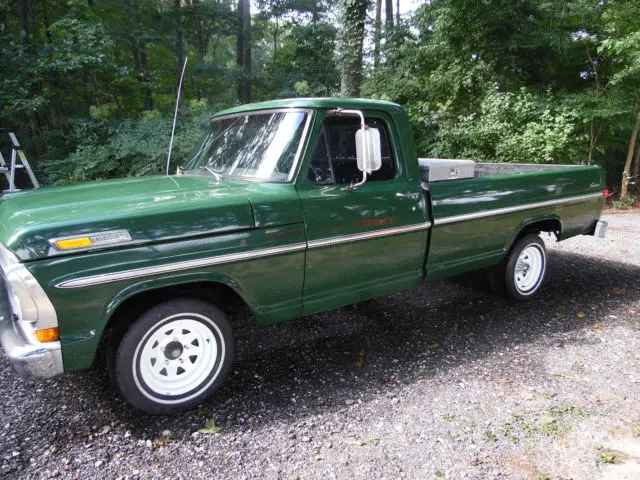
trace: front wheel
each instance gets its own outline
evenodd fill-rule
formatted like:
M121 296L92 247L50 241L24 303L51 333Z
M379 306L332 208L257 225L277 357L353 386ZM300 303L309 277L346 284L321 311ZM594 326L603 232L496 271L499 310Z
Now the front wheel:
M516 300L523 301L533 298L539 291L545 279L547 268L547 255L544 243L538 235L530 234L523 237L513 246L505 260L492 271L490 277L490 282L494 291L498 293L505 293L510 297Z
M129 328L118 347L115 360L115 379L119 389L127 401L135 407L150 414L165 414L197 405L217 390L229 372L234 352L232 329L224 313L209 303L194 299L176 299L159 305L146 312Z

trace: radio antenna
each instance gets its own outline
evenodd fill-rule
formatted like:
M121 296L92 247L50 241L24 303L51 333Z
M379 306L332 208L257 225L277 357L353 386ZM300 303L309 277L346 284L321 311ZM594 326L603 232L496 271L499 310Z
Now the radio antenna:
M166 174L169 175L170 164L172 149L174 138L176 124L178 111L179 106L180 94L182 87L183 79L186 68L188 57L188 55L185 59L179 81L176 104L173 121L172 130L169 148L167 162L166 170Z

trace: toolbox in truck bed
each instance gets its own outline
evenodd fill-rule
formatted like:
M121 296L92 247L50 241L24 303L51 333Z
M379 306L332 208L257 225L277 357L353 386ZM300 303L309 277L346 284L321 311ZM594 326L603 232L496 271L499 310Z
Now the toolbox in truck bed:
M467 178L473 178L475 169L475 161L466 159L449 159L427 158L418 158L422 181L431 182L451 180Z

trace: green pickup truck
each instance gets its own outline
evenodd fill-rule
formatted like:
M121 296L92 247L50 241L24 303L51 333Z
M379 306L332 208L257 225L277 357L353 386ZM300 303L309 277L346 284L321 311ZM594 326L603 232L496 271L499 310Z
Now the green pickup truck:
M494 288L517 300L526 300L538 293L547 269L547 255L539 234L550 231L560 240L583 234L603 236L607 225L599 220L605 197L603 170L596 166L476 163L462 160L417 159L407 115L399 105L388 102L350 99L291 99L246 105L216 113L200 145L175 175L132 178L4 194L0 201L0 266L2 270L0 340L14 367L24 376L45 377L90 367L97 358L104 362L118 390L134 407L152 414L164 414L196 405L221 387L234 357L233 326L239 313L248 311L258 324L267 325L350 304L474 270L486 269Z

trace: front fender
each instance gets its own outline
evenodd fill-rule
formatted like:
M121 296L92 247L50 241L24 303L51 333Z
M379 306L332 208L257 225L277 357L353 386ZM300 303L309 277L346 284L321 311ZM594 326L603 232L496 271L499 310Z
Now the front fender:
M236 232L219 236L146 246L52 259L30 263L28 267L48 295L56 310L59 321L64 367L65 371L86 368L93 362L101 335L114 311L125 301L135 295L159 288L199 282L213 282L229 286L241 297L260 323L266 324L293 318L301 314L304 261L306 244L303 223L284 226Z
M252 313L256 313L257 301L239 282L226 275L213 272L186 272L182 274L158 278L145 279L129 285L114 296L105 306L101 322L103 330L117 309L128 300L140 294L168 287L183 286L187 286L191 284L203 282L224 285L230 288L239 295Z

